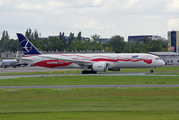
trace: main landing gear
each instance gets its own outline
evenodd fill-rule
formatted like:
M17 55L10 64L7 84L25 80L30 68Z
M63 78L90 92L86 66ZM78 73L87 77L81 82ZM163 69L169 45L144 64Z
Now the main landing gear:
M83 70L82 73L83 74L96 74L98 72L96 71L91 70L89 71Z

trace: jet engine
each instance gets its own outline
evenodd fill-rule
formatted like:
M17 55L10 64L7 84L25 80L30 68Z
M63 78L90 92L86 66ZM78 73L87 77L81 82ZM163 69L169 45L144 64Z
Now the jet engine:
M97 62L93 64L92 67L93 71L98 71L103 72L108 70L108 63L104 62Z

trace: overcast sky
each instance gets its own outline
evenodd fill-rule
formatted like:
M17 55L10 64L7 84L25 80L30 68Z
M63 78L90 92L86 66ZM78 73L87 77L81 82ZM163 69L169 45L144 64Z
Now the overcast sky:
M36 29L40 33L42 37L46 37L50 35L59 35L59 32L65 32L65 36L69 36L70 32L72 32L76 35L81 31L83 37L89 37L92 35L97 34L101 36L101 38L110 38L111 36L118 35L123 36L127 42L128 36L135 35L158 35L167 38L167 31L174 30L179 30L179 0L0 0L0 36L2 36L3 29L4 30L8 31L10 38L17 38L15 33L19 32L24 34L27 29L30 28L34 31Z

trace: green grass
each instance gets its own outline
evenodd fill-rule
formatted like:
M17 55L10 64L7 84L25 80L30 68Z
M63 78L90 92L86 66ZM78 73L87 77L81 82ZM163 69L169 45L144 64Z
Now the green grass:
M90 120L95 119L100 119L104 120L113 119L119 119L126 120L130 119L141 120L160 120L164 119L177 120L179 117L179 103L178 105L179 97L179 88L77 88L71 89L64 89L18 89L4 90L0 90L0 116L1 120L11 120L9 119L18 120L25 120L23 119L31 120L50 119L54 120L59 119L86 119Z
M162 72L160 73L147 73L150 75L179 75L179 72L164 73Z
M1 119L2 120L178 120L179 114L178 116L178 112L142 112L138 113L140 112L58 112L56 113L35 113L27 114L29 113L18 114L14 114L8 115L10 114L4 115L0 115Z
M35 89L0 89L0 120L43 120L61 120L59 119L68 120L80 120L78 119L87 120L128 120L179 120L179 88L73 88L51 89ZM20 85L18 86L27 85L94 85L99 85L122 84L179 84L179 77L169 76L65 76L45 77L41 77L33 78L19 78L0 80L0 86L12 85ZM81 69L76 71L63 71L63 73L61 71L49 72L17 73L13 73L14 75L29 74L55 74L77 73L81 73ZM161 67L154 70L157 71L164 72L167 71L179 71L179 67ZM120 72L148 72L151 70L149 69L124 69ZM177 72L168 73L172 75L178 74Z
M50 71L34 72L28 72L12 73L0 73L0 76L5 75L34 75L49 74L70 74L77 73L81 73L82 70L68 70L64 71ZM122 70L120 71L115 72L117 71L109 71L107 72L116 73L131 72L150 72L150 68L122 68ZM179 66L166 66L164 67L159 67L154 70L156 72L162 72L175 71L173 72L179 71ZM100 73L99 71L98 73Z
M179 77L177 76L54 76L50 77L36 77L34 78L30 77L24 78L20 78L4 79L0 80L0 86L20 86L39 85L116 85L121 84L119 85L130 84L179 84Z
M67 70L63 71L47 71L33 72L27 72L13 73L0 73L0 76L7 75L35 75L48 74L66 74L77 73L81 73L82 70Z

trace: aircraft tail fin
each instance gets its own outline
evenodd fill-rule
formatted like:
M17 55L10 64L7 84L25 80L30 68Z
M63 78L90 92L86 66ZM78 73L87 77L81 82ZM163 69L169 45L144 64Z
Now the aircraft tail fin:
M19 60L19 55L17 50L16 56L16 60Z
M20 33L16 33L20 42L22 49L25 55L40 55L41 54L37 48L22 34Z

